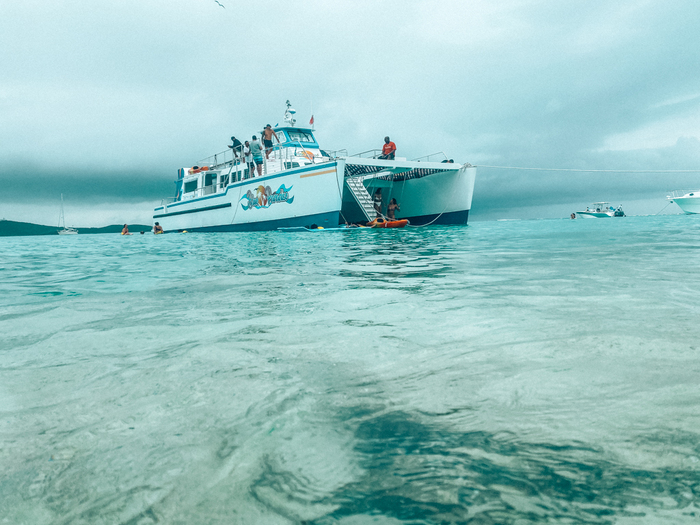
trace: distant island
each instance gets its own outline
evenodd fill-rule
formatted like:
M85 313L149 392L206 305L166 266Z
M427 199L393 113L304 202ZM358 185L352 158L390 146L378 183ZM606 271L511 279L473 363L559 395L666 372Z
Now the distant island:
M22 222L11 221L2 219L0 222L0 236L22 236L45 235L58 235L59 226L48 226ZM80 234L120 233L124 225L110 225L99 228L77 228ZM152 230L152 225L147 225L129 224L130 233L137 233L141 231L148 232Z

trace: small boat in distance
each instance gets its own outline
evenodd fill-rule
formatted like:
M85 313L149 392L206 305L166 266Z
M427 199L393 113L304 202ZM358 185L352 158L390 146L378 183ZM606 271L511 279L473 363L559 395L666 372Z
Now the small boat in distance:
M685 214L700 214L700 190L696 191L676 190L666 197L669 203L676 203Z
M63 200L63 196L61 193L61 204L59 220L58 227L61 228L58 232L59 235L69 235L78 234L78 230L74 228L65 226L65 222Z
M625 217L625 214L620 205L616 208L612 206L607 202L597 202L588 207L587 207L585 211L576 211L573 218L596 218L619 217Z

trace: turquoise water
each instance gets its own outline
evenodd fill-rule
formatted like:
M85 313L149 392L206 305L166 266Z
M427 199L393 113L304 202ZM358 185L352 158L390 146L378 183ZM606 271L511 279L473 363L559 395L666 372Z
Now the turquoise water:
M667 216L598 220L554 220L471 223L468 227L301 233L110 235L1 238L0 266L0 524L205 524L592 523L698 523L700 516L700 373L698 326L700 312L700 222L697 217Z

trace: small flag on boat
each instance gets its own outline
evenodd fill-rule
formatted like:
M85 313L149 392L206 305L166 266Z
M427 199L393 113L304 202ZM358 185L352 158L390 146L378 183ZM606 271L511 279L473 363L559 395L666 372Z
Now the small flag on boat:
M314 116L312 115L310 120L309 123L311 125L315 124L314 123Z

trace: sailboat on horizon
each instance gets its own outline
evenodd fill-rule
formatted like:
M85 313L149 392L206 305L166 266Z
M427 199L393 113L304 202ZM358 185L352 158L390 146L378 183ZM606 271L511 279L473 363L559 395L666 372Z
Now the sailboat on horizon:
M67 235L78 234L78 230L75 228L65 226L64 208L63 201L63 196L61 193L61 204L59 220L58 228L59 226L58 235Z

